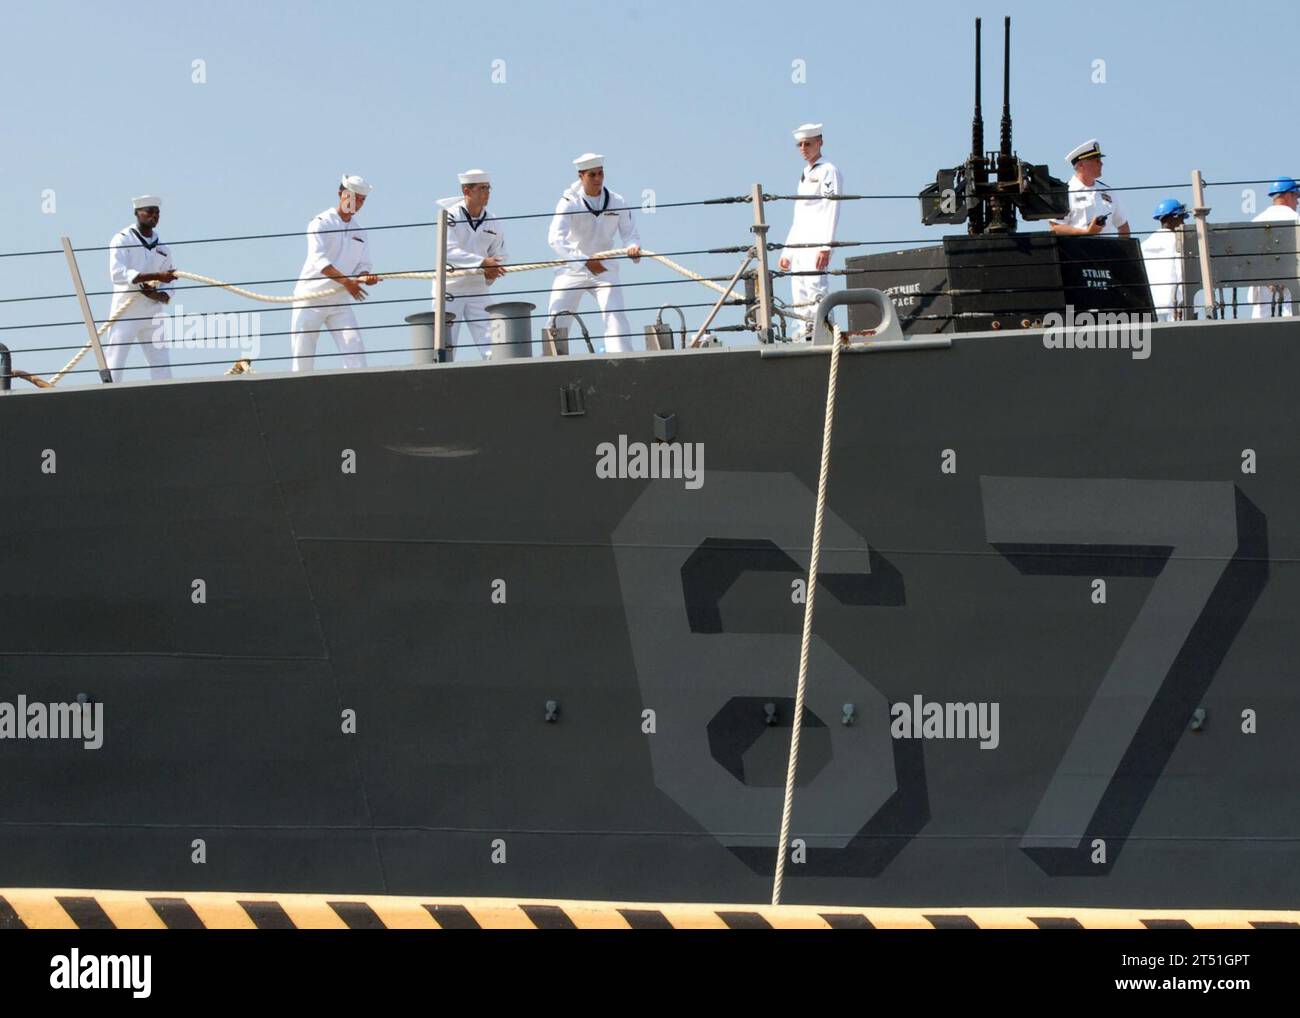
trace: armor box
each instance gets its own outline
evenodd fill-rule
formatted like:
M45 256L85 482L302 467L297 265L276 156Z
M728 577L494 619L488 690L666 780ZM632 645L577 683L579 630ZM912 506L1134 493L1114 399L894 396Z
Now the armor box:
M1024 234L944 237L942 245L849 258L848 287L871 287L885 291L895 302L906 334L944 333L1040 327L1045 314L1066 309L1154 314L1152 299L1138 240L1130 237L1064 237L1038 232ZM865 304L849 307L849 330L871 329L880 323L877 310Z

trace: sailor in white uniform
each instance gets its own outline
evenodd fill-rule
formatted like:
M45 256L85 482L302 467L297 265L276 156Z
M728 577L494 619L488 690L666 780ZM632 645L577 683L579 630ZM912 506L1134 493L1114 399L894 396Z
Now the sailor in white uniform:
M1254 217L1253 222L1266 222L1293 223L1300 222L1300 213L1296 210L1300 202L1300 184L1290 177L1281 177L1273 182L1268 193L1272 199L1272 204ZM1252 318L1285 317L1292 316L1293 291L1285 284L1276 283L1250 287L1247 292Z
M292 371L314 371L317 340L322 325L329 329L341 354L343 368L357 368L366 366L364 346L351 302L365 300L367 293L361 285L372 286L380 281L373 273L367 232L356 224L355 219L373 187L361 177L344 175L340 181L338 205L326 210L310 221L307 230L307 256L294 291L295 300L292 321ZM341 284L346 292L321 296L322 291L327 291Z
M597 261L591 255L625 246L632 261L640 261L640 240L632 213L621 195L604 186L603 155L586 153L573 161L579 178L561 195L548 231L548 245L568 264L558 269L550 294L548 316L577 309L585 293L592 293L604 318L605 351L616 352L632 349L629 323L625 312L617 260Z
M830 244L835 238L840 202L831 197L842 193L842 182L837 166L822 157L823 125L819 123L806 123L793 131L796 145L807 164L800 177L797 193L805 198L794 202L793 220L778 262L781 271L817 273L791 276L791 301L798 313L809 318L792 338L811 340L813 329L811 321L817 303L830 292L829 276L825 273L831 263L831 247L789 247L795 244Z
M1052 232L1058 235L1110 235L1129 236L1130 229L1127 217L1118 199L1100 179L1103 156L1097 139L1091 139L1074 148L1067 156L1075 171L1069 182L1070 213L1064 219L1051 221L1049 225Z
M1183 267L1180 243L1180 229L1188 217L1186 206L1175 198L1163 199L1154 209L1153 218L1161 227L1140 243L1157 320L1164 321L1182 320L1183 286Z
M448 298L446 309L454 313L455 318L448 335L446 357L448 361L454 360L461 324L468 329L472 349L477 349L486 360L491 356L491 331L487 305L492 302L489 292L489 285L506 273L503 267L508 259L502 223L486 211L491 189L490 175L481 169L471 169L458 175L463 197L440 199L439 204L448 209L447 268L481 270L449 278L446 287ZM435 311L437 296L437 281L435 277L433 288Z
M110 326L104 338L106 361L114 381L121 379L132 344L138 344L151 367L151 377L156 380L172 378L167 347L154 339L163 331L158 320L165 313L162 308L171 300L166 285L176 279L170 252L156 232L160 216L161 199L153 194L132 198L136 222L114 235L109 248L109 273L113 288L110 316L118 312L134 293L142 293L143 297L134 301L123 317Z

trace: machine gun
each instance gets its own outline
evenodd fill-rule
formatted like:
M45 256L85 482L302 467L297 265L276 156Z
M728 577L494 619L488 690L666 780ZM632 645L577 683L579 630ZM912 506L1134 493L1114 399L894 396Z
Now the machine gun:
M1004 20L1004 98L999 151L985 153L981 101L981 18L975 21L975 101L970 155L962 166L938 171L935 182L919 194L924 225L954 225L966 222L969 235L1010 234L1017 230L1017 211L1026 221L1062 218L1069 213L1068 185L1049 174L1047 165L1029 164L1019 158L1012 150L1012 126L1009 102L1010 61L1010 16Z
M970 156L962 166L939 171L935 183L920 193L923 224L967 224L967 235L944 235L942 244L847 258L849 288L877 288L891 296L906 335L1040 329L1047 315L1072 309L1150 315L1153 307L1140 247L1134 237L1092 236L1059 236L1049 231L1017 231L1017 216L1029 220L1064 219L1071 209L1067 184L1049 174L1047 166L1026 163L1013 152L1010 106L1010 18L1005 19L1004 98L999 151L985 154L981 94L980 18L976 20L975 100ZM849 306L849 332L873 331L881 322L876 308L864 304Z

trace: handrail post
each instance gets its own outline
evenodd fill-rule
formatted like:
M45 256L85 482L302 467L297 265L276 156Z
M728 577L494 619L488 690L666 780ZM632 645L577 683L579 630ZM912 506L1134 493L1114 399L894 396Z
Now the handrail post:
M1194 204L1193 212L1195 216L1204 303L1207 320L1220 318L1221 309L1214 289L1209 247L1206 217L1211 210L1204 205L1204 182L1200 169L1194 169L1191 176Z
M754 208L754 223L750 228L755 237L755 251L759 262L757 279L758 285L758 304L755 314L759 343L769 343L773 341L772 328L772 307L773 303L772 284L768 261L767 238L769 227L765 220L764 197L761 183L754 183L751 198Z
M113 380L109 370L85 291L78 264L69 238L63 235L61 243L68 265L72 281L89 335L90 343L97 360L101 381L110 384Z
M445 319L446 297L446 264L449 222L449 216L446 208L439 208L437 235L436 288L434 331L434 357L437 362L446 362L446 328Z

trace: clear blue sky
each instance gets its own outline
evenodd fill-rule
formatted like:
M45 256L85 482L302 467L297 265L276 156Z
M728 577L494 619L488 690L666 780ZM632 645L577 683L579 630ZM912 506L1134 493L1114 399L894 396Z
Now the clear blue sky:
M6 10L6 55L0 66L5 252L55 248L62 233L79 246L102 245L131 220L129 196L150 191L164 196L162 236L172 240L303 229L310 217L333 203L339 173L361 173L376 185L362 219L369 226L432 220L436 198L456 193L456 171L478 165L494 173L493 211L501 215L549 211L574 174L569 160L587 149L606 153L607 184L637 202L648 187L662 203L744 193L757 180L770 192L790 193L801 170L789 130L806 119L826 122L826 155L839 165L850 193L912 194L966 154L970 127L972 18L985 16L985 136L993 148L1000 109L1001 16L1013 15L1013 109L1017 150L1067 178L1066 151L1092 135L1102 139L1111 186L1185 181L1196 166L1212 181L1300 175L1294 115L1298 8L1275 2L926 4L653 2L311 3L266 1L128 8L86 2L15 5ZM296 277L304 241L290 239L176 247L177 267L232 281ZM660 210L639 220L643 242L651 250L674 251L747 242L749 206ZM845 203L839 239L874 241L936 239L944 231L921 228L916 200ZM62 256L0 259L0 298L70 292ZM432 229L372 233L378 270L432 268ZM390 324L427 305L427 283L389 281L374 289L373 297L411 301L362 308L362 325ZM289 316L217 291L186 291L180 297L188 311L262 310L262 332L287 329ZM74 300L0 304L0 326L79 320ZM85 327L0 330L0 339L14 349L81 343ZM546 258L545 219L508 224L512 261ZM629 289L629 307L710 299L703 287L687 284ZM1241 219L1239 188L1210 191L1215 220ZM17 366L47 374L64 363L67 352L19 354ZM405 326L365 333L369 350L407 346ZM89 289L106 289L106 255L80 256ZM737 260L717 256L681 259L711 275L730 272ZM1127 196L1134 222L1144 221L1160 193ZM791 205L768 205L775 239L783 239ZM549 271L506 279L512 288L548 286ZM675 278L648 266L624 270L626 281ZM287 353L287 336L264 339L263 356ZM194 60L206 61L206 84L191 83ZM795 60L806 61L806 84L791 81ZM41 211L45 190L55 191L56 213ZM371 363L404 363L406 354L378 355ZM494 61L504 61L505 83L492 82ZM177 364L207 356L197 351L175 353ZM1105 83L1093 83L1096 60L1105 61ZM145 377L138 351L128 378ZM638 330L653 313L631 314ZM93 301L103 318L108 298Z

